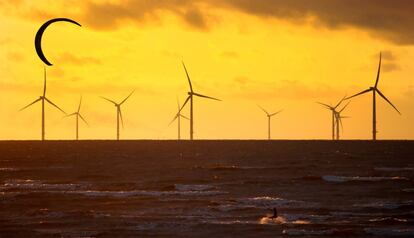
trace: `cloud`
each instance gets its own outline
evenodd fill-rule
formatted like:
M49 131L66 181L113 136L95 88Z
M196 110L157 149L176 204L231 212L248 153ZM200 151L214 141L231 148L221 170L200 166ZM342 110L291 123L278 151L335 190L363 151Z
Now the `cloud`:
M96 64L101 64L101 61L98 59L91 57L82 57L76 56L68 52L64 52L59 58L58 61L59 61L64 64L72 64L77 65Z
M117 28L126 22L133 22L142 24L159 20L161 12L169 12L175 14L184 22L191 27L202 30L208 27L207 17L204 11L203 13L199 4L198 6L199 1L183 0L156 0L152 1L140 0L125 0L118 3L108 2L100 3L92 2L88 2L85 7L85 11L82 17L86 24L97 29L105 30Z
M35 5L27 8L21 15L37 19L43 19L47 16L65 15L79 19L86 26L101 30L113 30L130 23L137 24L151 24L162 22L162 17L165 12L175 15L187 25L198 30L211 30L216 24L215 17L221 17L214 14L216 9L240 12L264 19L281 19L297 24L302 24L311 20L315 27L322 27L332 29L339 29L350 27L362 29L380 38L389 40L398 44L414 44L414 15L412 11L414 7L414 1L403 0L293 0L164 0L115 0L111 1L75 1L76 7L71 8L66 6L67 1L58 2L61 6L60 12L48 12ZM0 0L0 5L7 2Z
M381 70L385 72L387 72L396 71L401 69L400 65L398 64L398 60L396 55L391 51L387 51L382 51L382 65ZM378 54L374 54L372 58L376 60L378 60Z

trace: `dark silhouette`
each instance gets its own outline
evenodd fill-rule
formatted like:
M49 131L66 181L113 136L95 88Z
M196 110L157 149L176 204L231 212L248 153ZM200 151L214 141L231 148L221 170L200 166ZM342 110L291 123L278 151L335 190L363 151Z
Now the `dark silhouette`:
M317 102L317 103L322 105L332 112L332 140L335 140L335 131L336 115L337 111L336 110L345 99L345 97L344 97L334 106L319 102Z
M335 111L336 130L336 140L339 140L340 138L340 132L339 127L340 125L343 132L343 128L342 119L345 118L349 118L345 116L341 116L341 113L345 110L348 105L349 105L350 101L340 110L339 111Z
M174 118L172 120L169 124L170 126L176 119L178 123L178 140L182 139L181 138L181 118L183 118L189 120L190 120L189 118L181 114L181 108L178 100L177 98L178 111Z
M271 140L271 117L272 117L278 114L284 110L281 110L277 112L271 114L266 111L265 109L260 106L258 107L261 108L266 114L268 118L268 140Z
M220 99L215 98L199 94L194 92L192 86L192 85L188 72L184 63L183 61L182 63L185 70L188 81L189 82L190 92L188 92L188 96L184 103L179 111L180 112L184 107L187 103L189 100L190 102L190 140L193 140L194 128L193 106L193 96L197 96L200 97L214 100L221 101Z
M75 21L67 18L56 18L48 21L41 26L37 32L35 38L35 48L37 53L39 57L46 65L50 66L52 65L46 58L43 53L41 45L42 37L44 32L49 25L55 22L62 21L69 22L77 25L81 27L81 25Z
M44 66L44 86L43 95L28 105L24 107L21 109L19 110L21 111L40 101L42 102L42 112L41 137L42 141L45 140L45 101L47 102L65 114L66 114L65 112L50 100L46 97L46 69Z
M350 97L349 97L345 99L349 99L372 91L373 97L373 118L372 133L373 139L375 142L376 138L377 131L376 126L376 93L377 93L386 101L401 115L401 114L397 108L386 98L384 94L382 94L378 88L378 84L380 76L381 65L382 55L380 51L380 53L379 65L378 70L376 80L374 87L371 87L366 90L365 90Z
M115 101L108 99L104 97L100 97L114 104L116 108L117 112L117 135L116 137L118 141L120 138L119 121L121 121L122 127L124 127L122 114L121 109L121 105L133 94L135 90L134 90L120 103L116 103Z
M81 96L78 107L77 111L71 114L67 115L66 116L66 117L75 116L76 116L76 140L80 139L79 138L79 119L80 117L82 121L87 125L90 125L87 122L80 113L80 111L82 100L82 96Z
M269 217L271 220L272 218L272 220L277 218L278 217L278 213L276 208L273 208L273 215Z

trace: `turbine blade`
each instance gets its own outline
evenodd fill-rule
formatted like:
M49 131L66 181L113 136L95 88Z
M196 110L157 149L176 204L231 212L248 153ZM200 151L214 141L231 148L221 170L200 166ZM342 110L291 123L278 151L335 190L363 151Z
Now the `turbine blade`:
M189 118L181 114L180 115L181 117L185 119L190 120Z
M119 114L122 126L123 129L124 127L123 118L121 109L119 106Z
M278 114L284 110L281 110L272 114L270 114L271 117Z
M380 52L380 56L378 69L377 76L374 88L378 88L377 87L379 81L380 75L381 66L382 56L382 52Z
M350 103L352 101L348 101L348 103L338 112L340 113L344 111Z
M45 100L59 110L63 113L66 114L63 110L51 101L49 99L45 98L44 97Z
M214 100L218 101L222 101L220 99L214 98L209 96L203 95L196 93L191 93L196 96L205 98Z
M78 115L84 123L88 126L89 126L89 123L85 120L81 114L78 114Z
M184 103L181 107L177 114L180 114L183 109L188 102L190 100L191 96L188 96Z
M116 105L119 105L117 103L112 100L109 99L101 96L101 98L110 102Z
M79 113L76 112L74 113L65 115L63 118L65 118L77 115Z
M82 101L82 97L81 95L80 99L77 112L79 113L81 106Z
M262 111L266 113L266 115L270 116L268 115L270 115L264 108L259 105L257 105Z
M135 91L134 89L119 105L121 105L132 95Z
M20 111L22 111L27 108L41 100L41 98L39 98L37 99L31 103L24 107L19 110Z
M343 118L339 116L338 118L341 128L342 131L344 131L343 126L342 119Z
M391 103L391 101L386 98L384 94L382 94L377 88L376 90L380 96L390 104L397 112L401 115L400 111Z
M177 113L173 119L172 119L168 125L169 126L178 118L179 114Z
M187 78L189 83L191 93L192 92L193 92L192 84L189 76L188 72L184 63L184 61L182 61L183 66L185 70Z
M334 108L335 109L345 100L346 96L344 96L337 104Z
M374 89L370 88L368 89L363 91L352 96L345 98L345 100L347 100L360 95L363 94L364 94L373 90Z
M176 97L177 103L178 112L180 109L180 105L178 97Z
M319 102L315 102L321 105L326 107L326 108L331 110L334 109L333 107L327 104Z
M45 97L46 93L46 68L44 65L44 84L43 97Z

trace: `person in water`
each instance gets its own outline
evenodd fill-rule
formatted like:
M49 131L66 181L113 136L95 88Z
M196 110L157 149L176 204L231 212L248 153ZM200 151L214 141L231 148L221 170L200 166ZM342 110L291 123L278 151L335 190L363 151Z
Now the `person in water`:
M278 217L278 213L276 208L273 208L273 216L269 217L271 220L272 218L272 220L277 218Z

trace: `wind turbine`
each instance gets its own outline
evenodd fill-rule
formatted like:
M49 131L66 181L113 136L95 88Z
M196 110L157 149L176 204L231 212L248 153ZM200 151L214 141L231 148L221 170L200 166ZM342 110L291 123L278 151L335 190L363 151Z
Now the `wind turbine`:
M122 127L124 127L122 114L121 109L121 105L126 102L129 97L133 94L135 90L134 90L120 103L116 103L116 102L110 99L104 97L100 97L102 98L112 103L113 103L116 108L116 110L117 116L116 114L117 120L117 140L121 139L120 138L120 134L119 121L121 121Z
M42 105L42 111L41 134L41 140L44 141L45 139L45 101L53 106L65 114L66 114L65 112L50 100L46 97L46 69L44 66L44 82L43 95L31 103L19 110L21 111L40 101L41 101Z
M335 115L336 131L336 140L339 140L340 136L340 131L339 127L340 125L343 131L343 128L342 119L347 118L349 117L345 116L341 116L341 114L346 108L349 105L350 101L340 110L339 111L335 111Z
M259 108L261 108L266 114L268 118L268 140L271 140L271 118L276 115L283 111L284 110L281 110L277 112L271 114L263 108L260 105Z
M350 97L349 97L345 99L349 99L366 93L371 92L372 92L373 98L373 118L372 133L373 139L375 142L376 138L377 131L376 126L376 95L377 93L386 101L401 115L400 111L392 104L390 100L388 100L382 92L378 89L378 85L380 76L381 66L382 55L380 51L380 56L379 63L376 80L374 86L367 89Z
M178 140L182 139L181 138L181 118L183 118L189 120L190 120L189 118L181 114L181 108L178 100L177 98L178 111L174 118L172 120L169 124L170 126L176 119L178 123Z
M324 103L318 102L316 103L320 104L332 112L332 140L335 140L335 118L336 110L339 106L345 99L345 97L339 101L335 106L329 105Z
M82 97L81 95L77 111L73 113L66 116L67 117L76 116L76 140L80 139L79 138L79 117L86 125L90 125L87 122L80 113L80 110L82 101Z
M190 78L184 62L182 62L183 66L185 70L189 85L190 91L188 92L188 96L185 101L180 110L178 111L181 111L187 103L189 100L190 102L190 140L193 140L194 129L194 125L193 106L193 100L194 96L210 99L218 101L222 101L219 99L215 98L208 96L207 96L194 92Z

